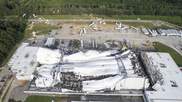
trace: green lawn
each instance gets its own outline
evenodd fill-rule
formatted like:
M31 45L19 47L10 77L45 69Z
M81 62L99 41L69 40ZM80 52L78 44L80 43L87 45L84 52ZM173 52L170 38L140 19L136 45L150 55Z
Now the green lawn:
M170 23L175 24L182 26L182 17L178 16L159 16L143 15L109 15L111 16L103 15L98 15L88 14L90 15L86 14L83 14L79 15L38 15L38 17L42 17L46 19L89 19L98 18L111 19L126 20L137 20L139 18L142 20L160 20L165 21ZM6 16L6 18L11 18L15 17L15 15L13 16ZM166 28L165 24L164 26L163 24L163 28ZM148 24L147 25L148 27Z
M60 102L64 101L64 102L68 99L64 97L58 97L44 96L37 96L33 95L35 96L30 96L27 98L25 102L52 102L53 99L54 101L55 102Z
M158 52L168 52L172 57L176 63L177 65L181 67L182 65L182 56L177 52L173 49L163 44L158 42L154 42L153 44L155 48Z
M172 28L165 25L155 26L157 25L155 25L150 22L129 22L125 21L127 22L122 22L122 23L130 26L139 27L144 27L152 29L158 28L162 28L167 29Z
M32 31L36 31L41 32L37 34L44 34L45 33L46 34L53 29L57 29L59 27L51 25L42 23L38 24L35 24L32 29Z
M181 26L182 24L182 17L178 16L159 16L145 15L121 15L123 16L119 15L121 16L119 16L115 15L111 17L118 19L136 19L140 18L142 20L160 20L168 22L174 24Z
M26 100L25 102L51 102L52 100L52 98L47 96L29 96Z
M27 38L31 37L33 31L37 32L37 35L45 34L49 34L47 33L49 32L53 29L58 29L58 27L56 26L51 25L43 23L38 23L40 24L33 24L35 25L31 28L33 29L28 29L28 26L27 29L25 31L25 38Z
M142 20L160 20L175 24L180 25L182 25L182 17L178 16L159 16L143 15L112 15L108 16L104 15L94 15L90 14L90 15L83 14L81 15L39 15L39 17L43 17L49 19L89 19L99 17L99 18L110 19L126 20L137 20L139 18Z
M38 17L42 17L48 19L90 19L94 17L91 15L86 15L82 14L84 15L38 15ZM96 16L95 15L95 17L96 17Z

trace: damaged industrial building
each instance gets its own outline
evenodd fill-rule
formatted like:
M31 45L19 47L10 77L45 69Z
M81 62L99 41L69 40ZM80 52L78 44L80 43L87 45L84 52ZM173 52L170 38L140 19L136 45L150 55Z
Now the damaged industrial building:
M9 66L16 76L17 80L26 80L30 82L27 88L24 92L28 94L40 93L45 94L55 94L59 95L62 94L71 95L75 94L86 95L126 95L130 96L139 93L143 95L144 101L149 102L156 99L160 99L160 97L156 97L154 94L162 91L161 90L162 84L155 84L161 82L162 79L165 84L165 78L161 71L154 62L152 62L154 58L159 58L156 63L156 64L160 64L161 68L166 67L166 63L158 63L166 55L161 54L161 55L156 52L152 55L149 53L142 52L141 57L145 67L141 66L139 59L140 55L133 50L127 48L126 42L122 41L106 41L101 43L94 40L90 40L86 41L82 40L72 40L49 38L44 39L39 39L35 41L29 41L25 42L21 45L13 56L9 63ZM173 80L169 82L173 84L172 86L181 87L178 81L173 81ZM180 71L172 61L171 67L176 67L176 71ZM154 71L148 66L153 66L157 69ZM170 55L167 55L168 58L171 58ZM178 76L182 76L180 72ZM171 95L170 99L174 99ZM175 93L178 93L176 89ZM179 100L182 100L179 96ZM179 91L181 90L179 87Z

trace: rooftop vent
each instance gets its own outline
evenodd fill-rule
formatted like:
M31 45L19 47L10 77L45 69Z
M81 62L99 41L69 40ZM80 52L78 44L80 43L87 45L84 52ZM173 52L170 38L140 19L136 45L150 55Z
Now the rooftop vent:
M166 65L162 63L160 63L160 67L162 68L166 68Z
M171 81L170 79L171 85L173 87L178 87L177 83L175 81Z

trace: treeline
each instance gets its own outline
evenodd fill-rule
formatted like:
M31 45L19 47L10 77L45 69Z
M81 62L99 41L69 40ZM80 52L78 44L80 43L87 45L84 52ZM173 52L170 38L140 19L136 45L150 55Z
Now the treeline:
M0 20L0 63L1 65L11 51L16 45L19 42L23 39L24 35L23 33L25 29L26 25L26 21L24 20L17 19L15 20Z
M103 15L110 16L112 17L113 15L120 16L119 18L122 18L122 16L131 15L135 15L148 17L150 17L146 19L152 19L156 16L159 20L164 20L168 22L176 24L181 26L182 24L182 0L24 0L24 3L27 11L31 11L33 13L40 15L80 15L84 14ZM175 17L172 19L165 19L169 17ZM180 19L175 20L176 17Z
M22 40L24 36L23 32L24 32L26 25L27 20L26 19L19 16L18 17L18 12L17 15L15 17L11 18L6 18L7 15L11 15L10 11L11 12L16 12L13 10L17 9L18 5L15 5L13 0L9 0L5 1L1 0L0 3L0 65L5 61L9 54L16 45L16 44ZM6 2L8 1L13 1L11 2Z
M21 12L22 13L33 13L42 15L43 14L49 15L52 14L70 14L74 15L85 14L107 15L151 15L170 16L182 16L182 0L5 0L5 9L7 14L16 14ZM17 6L19 6L19 8L13 8Z
M171 16L182 16L182 0L22 0L24 1L23 3L30 9L26 11L31 11L38 14L84 14L84 13L88 14L105 15L159 15L166 16L164 15ZM16 3L16 5L21 5L22 1L21 3L20 0L13 0L14 3ZM11 0L7 0L6 2L9 1L13 1ZM12 3L8 3L6 4L10 4Z

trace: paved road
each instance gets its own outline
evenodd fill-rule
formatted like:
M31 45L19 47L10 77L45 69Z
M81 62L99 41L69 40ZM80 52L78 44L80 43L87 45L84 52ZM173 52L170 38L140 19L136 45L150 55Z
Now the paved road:
M8 102L9 99L13 99L17 101L18 101L22 100L20 101L24 102L28 95L23 93L25 92L24 91L25 87L19 85L18 81L15 79L14 79L8 91L7 92L6 96L3 102Z

